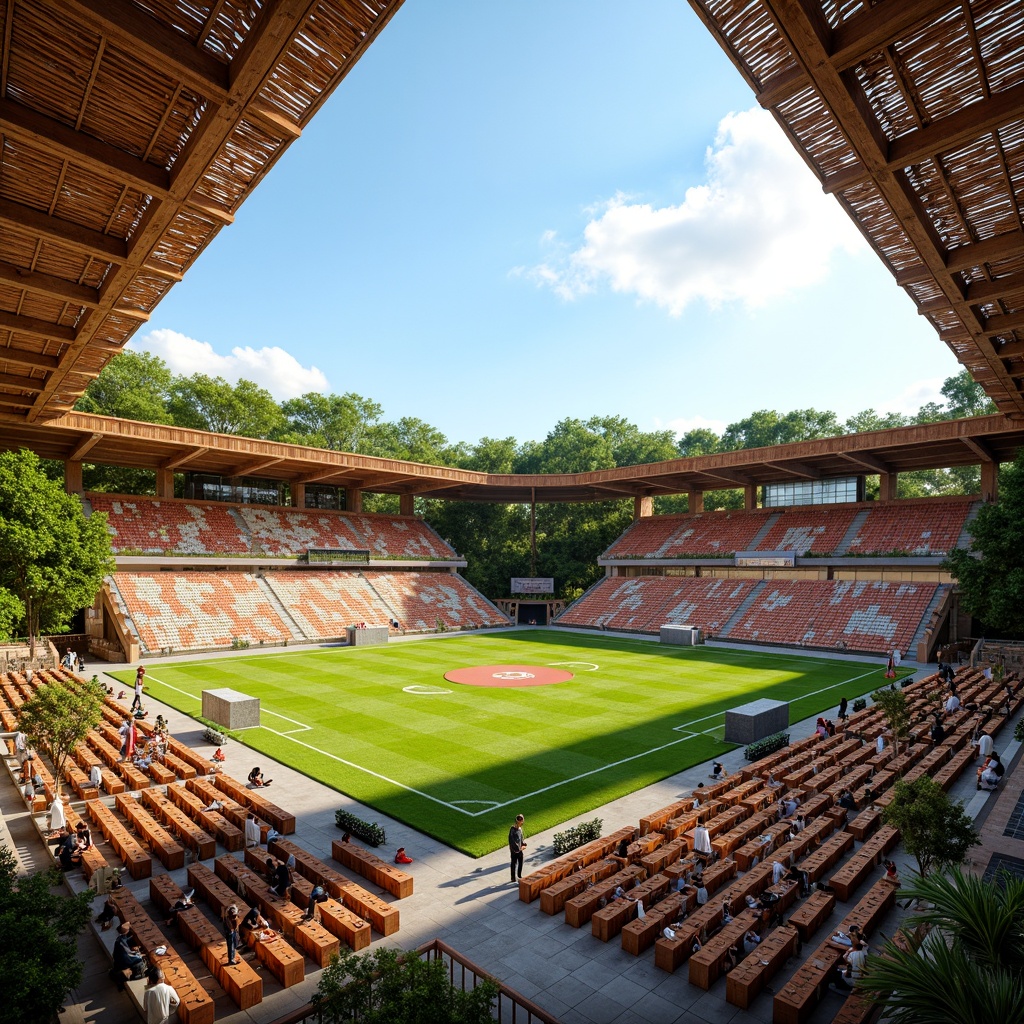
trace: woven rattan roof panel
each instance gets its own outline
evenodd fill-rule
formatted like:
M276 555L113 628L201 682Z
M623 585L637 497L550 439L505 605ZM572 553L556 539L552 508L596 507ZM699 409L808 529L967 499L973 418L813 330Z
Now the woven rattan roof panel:
M0 11L0 421L30 422L59 416L71 407L88 383L123 346L236 211L391 18L403 0L57 0L3 0Z
M1024 5L1017 0L689 0L756 93L759 103L771 110L826 189L837 198L943 340L983 386L1004 414L1024 418Z

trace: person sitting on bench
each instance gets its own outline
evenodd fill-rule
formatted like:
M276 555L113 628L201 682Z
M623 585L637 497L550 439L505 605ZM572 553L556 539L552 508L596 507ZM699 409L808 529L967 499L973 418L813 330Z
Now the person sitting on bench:
M394 858L394 863L399 864L412 864L414 859L408 856L404 847L399 847Z
M323 885L316 884L311 891L304 918L309 919L316 919L316 909L318 904L326 901L330 898Z
M269 786L273 780L271 779L264 780L262 770L257 766L250 771L248 778L248 782L251 787L258 788Z

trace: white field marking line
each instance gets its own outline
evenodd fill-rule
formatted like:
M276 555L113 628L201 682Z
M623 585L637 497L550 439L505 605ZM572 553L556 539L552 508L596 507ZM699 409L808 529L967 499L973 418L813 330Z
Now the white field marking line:
M548 667L586 666L585 668L581 668L580 671L595 671L599 670L599 666L593 663L581 661L563 661L565 662L548 663Z
M470 812L454 804L443 800L392 779L384 775L316 747L289 734L272 729L267 726L259 726L263 729L346 766L365 773L401 789L415 794L440 805L472 817L487 811Z
M413 684L402 688L404 692L416 695L442 695L451 694L453 691L441 688L432 688L419 684Z
M179 688L163 681L149 674L146 678L151 681L159 683L159 684L186 696L187 696L201 704L201 697L197 697L192 693Z
M457 800L452 802L457 805L470 804L487 805L488 808L493 808L499 806L495 801L479 800Z
M300 728L286 731L288 732L281 735L306 731L312 731L312 726L303 723L267 709L261 707L262 713L272 715L294 724Z

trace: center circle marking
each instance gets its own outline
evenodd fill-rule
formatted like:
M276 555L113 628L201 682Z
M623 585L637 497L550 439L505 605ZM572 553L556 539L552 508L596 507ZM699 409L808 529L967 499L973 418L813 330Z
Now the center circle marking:
M525 665L489 665L454 669L444 673L444 679L448 682L472 686L497 687L521 687L550 685L574 679L574 674L564 669L545 666Z

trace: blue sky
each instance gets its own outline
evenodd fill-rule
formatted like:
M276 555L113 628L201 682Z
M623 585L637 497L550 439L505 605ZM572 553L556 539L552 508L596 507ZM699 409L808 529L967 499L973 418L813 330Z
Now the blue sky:
M386 419L419 416L457 442L504 436L539 440L564 416L623 415L644 429L724 426L756 409L831 408L844 417L866 408L915 412L959 366L838 207L821 189L701 23L682 0L652 0L638 8L597 0L508 3L409 0L330 100L131 344L162 355L174 370L255 379L281 399L310 390L353 391L382 403Z

